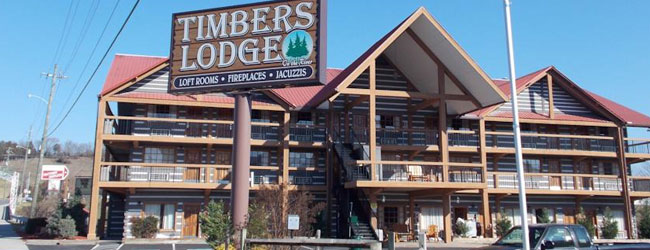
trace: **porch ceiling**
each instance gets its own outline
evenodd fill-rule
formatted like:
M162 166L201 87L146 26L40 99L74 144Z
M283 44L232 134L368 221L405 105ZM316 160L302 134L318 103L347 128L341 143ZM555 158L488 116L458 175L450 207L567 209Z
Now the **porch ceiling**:
M454 75L460 83L483 107L502 102L506 99L490 79L448 34L431 16L427 13L419 16L409 27L411 32L403 32L391 45L387 47L384 53L395 65L412 83L420 92L431 94L438 94L438 65L420 45L424 45L430 51L440 60L450 73ZM470 101L448 101L448 114L462 114L478 108ZM463 94L462 90L455 85L450 78L446 76L445 83L446 94ZM419 44L415 39L422 41Z

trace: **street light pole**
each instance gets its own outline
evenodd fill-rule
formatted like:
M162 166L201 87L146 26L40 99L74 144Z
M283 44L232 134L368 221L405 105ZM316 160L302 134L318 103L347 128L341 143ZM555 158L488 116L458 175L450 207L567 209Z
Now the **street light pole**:
M515 148L515 156L517 169L517 173L519 197L519 207L521 219L522 239L522 248L525 250L530 250L527 217L527 208L524 173L523 161L519 119L516 86L516 79L514 55L510 9L510 0L504 0L506 29L507 43L507 47L509 66L509 72L513 121L513 128Z
M55 63L53 73L41 73L47 78L51 78L51 87L50 91L45 119L42 138L41 142L38 162L32 192L33 196L30 214L30 218L34 218L36 214L39 194L40 177L40 173L44 156L45 151L46 151L49 120L51 109L53 99L56 88L56 83L57 79L62 79L67 78L61 74L57 72L57 66Z

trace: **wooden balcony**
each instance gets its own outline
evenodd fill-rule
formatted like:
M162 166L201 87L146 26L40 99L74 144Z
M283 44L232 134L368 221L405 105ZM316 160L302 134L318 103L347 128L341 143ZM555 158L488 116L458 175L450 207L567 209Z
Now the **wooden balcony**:
M528 154L545 154L552 155L583 156L616 157L616 142L613 137L607 136L575 135L553 134L521 133L523 153ZM514 153L513 132L508 132L485 131L487 151L491 153Z
M203 189L229 189L231 181L231 165L184 164L164 163L109 162L102 162L100 170L100 186L112 188L180 188ZM314 168L289 168L289 185L325 186L325 170ZM273 166L250 166L250 173L251 187L258 185L278 183L279 167Z
M363 187L382 188L387 188L403 190L430 189L446 189L461 190L485 188L485 184L483 180L481 165L476 163L449 163L449 168L448 175L444 175L442 163L438 162L391 161L380 161L375 164L376 172L376 176L371 179L370 172L371 162L364 160L357 160L355 166L349 166L347 170L347 183L344 185L348 188L359 188Z
M626 156L628 158L636 158L641 161L650 159L650 139L632 138L625 138L625 142Z
M645 198L650 197L650 176L628 176L629 186L631 192L630 193L630 197Z
M595 195L620 196L622 190L622 181L617 175L610 175L580 174L564 173L525 173L526 191L531 194L545 194L568 195ZM487 177L487 184L490 193L518 193L518 182L516 172L488 172Z

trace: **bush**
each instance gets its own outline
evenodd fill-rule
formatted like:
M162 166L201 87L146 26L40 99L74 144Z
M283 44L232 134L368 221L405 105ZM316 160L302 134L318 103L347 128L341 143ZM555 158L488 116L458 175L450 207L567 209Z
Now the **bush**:
M501 237L502 236L506 233L512 228L512 224L510 220L504 216L503 217L504 212L502 211L500 214L499 219L496 220L496 230L497 236Z
M638 233L638 237L646 239L650 238L650 208L648 204L644 204L638 211L637 217L638 219L637 225Z
M63 218L61 211L56 211L52 216L47 219L47 224L46 229L48 234L53 237L58 238L63 238L68 239L73 237L77 235L77 233L74 219L69 216Z
M594 224L591 219L586 216L582 207L580 207L576 216L576 223L583 226L586 229L592 239L595 235L595 228Z
M158 225L158 219L152 216L148 216L143 218L139 217L132 218L131 221L132 225L131 226L131 232L135 238L152 238L159 232Z
M456 234L462 237L466 237L467 233L469 232L469 228L466 222L462 220L458 219L456 223Z
M618 222L614 220L613 216L609 207L606 207L601 228L602 233L601 234L604 239L615 239L618 233Z

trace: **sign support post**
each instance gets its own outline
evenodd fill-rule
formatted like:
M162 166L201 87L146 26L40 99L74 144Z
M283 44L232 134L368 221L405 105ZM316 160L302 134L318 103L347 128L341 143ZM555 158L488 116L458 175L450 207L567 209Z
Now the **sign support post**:
M241 92L234 95L235 100L234 129L232 154L233 164L232 172L231 201L231 207L232 219L235 230L242 230L246 223L249 199L250 154L251 148L250 144L251 136L251 97L249 92ZM243 242L238 243L243 245Z

